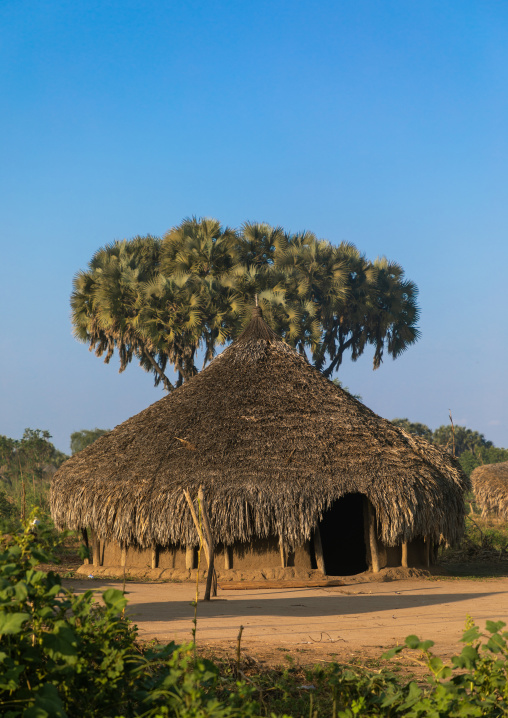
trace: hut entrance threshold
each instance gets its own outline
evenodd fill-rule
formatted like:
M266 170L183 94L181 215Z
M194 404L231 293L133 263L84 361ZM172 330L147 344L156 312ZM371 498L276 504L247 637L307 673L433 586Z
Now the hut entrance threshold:
M333 503L329 510L325 512L319 526L324 563L327 575L338 576L355 575L368 569L364 525L364 495L357 493L345 495Z

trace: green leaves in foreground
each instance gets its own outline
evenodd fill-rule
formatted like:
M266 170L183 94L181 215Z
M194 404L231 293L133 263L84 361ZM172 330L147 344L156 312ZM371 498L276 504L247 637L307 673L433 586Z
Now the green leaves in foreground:
M149 718L160 716L208 716L216 718L254 715L255 703L248 699L253 691L244 686L221 702L216 697L218 670L210 661L194 660L191 646L178 647L172 643L160 649L142 652L136 644L137 630L124 615L127 600L121 591L110 589L103 593L101 602L96 602L92 590L76 595L63 588L58 575L35 570L37 563L55 561L47 550L47 538L42 531L37 537L28 527L23 534L0 538L0 712L3 718L62 718L78 716L84 718L143 716Z
M422 662L428 667L430 676L430 686L428 690L413 689L414 697L419 692L418 698L406 713L401 713L409 718L451 716L488 716L495 718L508 715L508 689L507 680L508 658L508 633L501 630L507 625L503 622L486 621L486 633L481 633L478 627L474 624L465 631L461 640L465 645L459 656L452 657L451 664L446 664L438 657L431 653L430 648L434 645L432 641L421 641L415 636L406 637L405 646L399 646L387 652L383 657L390 658L408 648L420 652Z
M390 658L407 650L414 651L427 668L431 679L424 688L411 681L403 684L391 671L372 671L333 664L308 671L303 686L291 671L258 673L241 682L236 675L221 674L215 663L196 657L192 646L169 645L142 650L137 643L137 629L125 618L126 598L118 589L107 589L98 603L90 590L76 596L62 587L59 576L35 570L38 563L50 561L44 530L37 537L29 529L15 537L0 537L0 715L6 718L116 718L177 716L181 718L233 718L261 716L333 716L337 718L380 716L384 718L444 718L486 716L497 718L508 715L508 633L503 622L487 621L485 634L469 620L462 651L448 665L431 652L434 643L409 635L404 645L394 648L383 657Z

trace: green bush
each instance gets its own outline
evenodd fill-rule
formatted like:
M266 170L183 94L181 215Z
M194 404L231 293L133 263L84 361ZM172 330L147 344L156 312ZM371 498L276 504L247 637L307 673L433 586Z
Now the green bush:
M403 715L409 718L433 718L462 716L500 718L508 715L508 687L507 680L508 658L508 633L501 630L507 625L503 622L486 621L486 633L481 633L476 625L471 625L465 632L461 640L465 645L460 655L453 657L450 666L431 653L430 648L434 645L433 641L421 641L416 635L406 638L405 645L390 650L384 657L389 658L407 648L420 651L431 676L429 688L422 690L415 684L410 684L411 688Z
M48 536L37 527L37 535L30 528L4 542L0 555L0 714L6 718L62 718L66 717L95 718L99 716L144 716L148 718L159 716L209 716L215 718L254 715L255 704L250 701L250 691L244 687L221 703L215 698L218 670L211 662L196 658L190 646L179 647L173 644L143 653L136 647L137 629L125 618L124 611L127 602L122 592L111 588L102 594L104 606L99 608L94 601L92 590L76 596L62 587L59 576L53 572L45 573L35 569L36 564L55 561L46 548Z

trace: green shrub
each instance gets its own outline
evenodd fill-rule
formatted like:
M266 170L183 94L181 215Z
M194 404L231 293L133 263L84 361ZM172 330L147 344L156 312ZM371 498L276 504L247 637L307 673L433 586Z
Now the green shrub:
M195 658L190 646L178 647L173 643L160 649L143 653L136 647L137 629L125 618L124 611L127 602L122 592L111 588L102 594L104 605L100 609L94 601L92 590L77 596L63 588L58 574L35 571L36 564L55 561L47 550L48 535L37 527L37 535L30 528L4 542L0 552L0 712L5 718L60 718L75 716L90 718L101 716L145 716L151 718L158 716L208 716L216 718L253 715L255 704L250 701L250 692L244 687L221 703L215 698L218 671L211 662Z
M469 716L488 716L492 718L500 718L508 715L508 687L507 680L508 658L508 633L501 630L507 625L503 622L486 621L486 633L481 633L474 623L465 632L461 640L465 645L460 655L452 657L451 665L445 663L430 651L434 641L421 641L416 635L406 638L405 645L390 650L384 657L389 658L407 648L420 651L431 676L429 689L422 690L415 684L411 684L411 695L404 708L408 709L402 715L412 718L431 718Z

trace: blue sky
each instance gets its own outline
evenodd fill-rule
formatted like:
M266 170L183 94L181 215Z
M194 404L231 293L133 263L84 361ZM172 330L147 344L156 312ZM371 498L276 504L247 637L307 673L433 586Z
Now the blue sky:
M456 422L482 432L498 446L508 447L507 323L508 205L508 5L498 2L385 0L216 2L65 1L3 0L0 6L0 204L2 275L1 283L0 433L19 439L25 427L49 429L58 448L68 452L70 432L88 427L112 428L163 395L141 369L132 365L120 376L115 360L108 367L72 338L68 304L74 275L100 246L120 238L150 233L160 235L188 215L213 216L235 227L247 220L264 221L293 230L309 229L333 242L351 241L371 259L381 254L400 263L420 290L422 339L397 361L388 360L374 373L371 354L343 365L339 377L375 411L388 418L406 416L434 427L447 423L450 409Z

